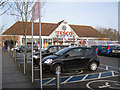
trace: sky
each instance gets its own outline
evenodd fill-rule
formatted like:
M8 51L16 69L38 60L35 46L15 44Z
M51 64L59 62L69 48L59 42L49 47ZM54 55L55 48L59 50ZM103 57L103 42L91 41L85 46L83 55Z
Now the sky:
M70 2L68 2L68 0L65 2L57 2L54 0L52 2L44 1L46 2L43 8L42 9L42 15L43 15L41 19L42 22L54 23L58 23L60 21L64 19L64 20L68 22L68 24L81 25L88 25L94 27L94 28L98 26L107 28L111 28L119 30L118 29L118 2L113 0L110 2L109 1L105 2L97 2L94 0L91 2L79 2L75 0L75 3L73 0ZM5 29L9 28L11 26L16 22L14 18L11 16L6 14L2 16L0 16L1 21L2 19L1 23L0 21L1 25L5 25ZM38 21L37 19L36 22Z
M44 7L43 10L46 12L43 14L42 21L45 22L54 22L56 23L64 19L70 24L85 25L89 25L94 27L99 26L108 28L110 28L108 27L117 29L118 27L118 3L116 2L65 2L61 3L57 2L47 2Z

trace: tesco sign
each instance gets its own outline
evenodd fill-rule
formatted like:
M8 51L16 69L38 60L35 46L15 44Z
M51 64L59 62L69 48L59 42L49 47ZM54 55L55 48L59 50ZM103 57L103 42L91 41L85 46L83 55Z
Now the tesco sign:
M57 35L72 35L73 33L68 31L64 32L66 31L56 31Z

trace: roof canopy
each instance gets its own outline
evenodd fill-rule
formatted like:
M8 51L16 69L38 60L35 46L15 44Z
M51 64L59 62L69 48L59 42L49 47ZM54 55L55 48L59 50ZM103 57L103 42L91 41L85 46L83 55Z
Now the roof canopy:
M92 27L90 26L76 25L69 25L79 37L104 37L104 35L103 35L98 31ZM2 34L3 35L24 35L24 26L25 22L22 22L18 21ZM60 25L63 21L56 23L41 23L41 35L44 36L48 36ZM39 36L39 23L34 23L33 26L34 24L33 28L34 26L34 36ZM27 35L31 35L31 33L32 25L31 27L32 23L31 22L27 22Z

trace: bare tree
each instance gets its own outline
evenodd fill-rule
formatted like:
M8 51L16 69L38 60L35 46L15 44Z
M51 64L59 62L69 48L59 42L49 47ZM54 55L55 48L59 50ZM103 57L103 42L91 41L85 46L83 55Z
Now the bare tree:
M0 7L1 11L0 16L6 13L11 7L12 6L8 5L8 0L0 0Z
M26 67L26 71L27 69L27 54L26 53L27 49L26 51L27 42L26 38L27 32L27 28L28 30L27 26L27 22L30 21L31 21L32 15L32 11L33 1L27 0L22 0L18 2L14 2L11 6L10 4L11 8L10 13L9 14L13 16L19 20L21 20L23 22L24 30L24 36L23 34L24 38L25 52L25 57ZM41 9L43 7L45 3L43 2L41 5Z
M102 34L108 38L110 38L110 40L115 41L113 40L118 40L119 33L118 35L119 32L115 29L110 28L106 28L98 26L98 27L95 28L102 33Z

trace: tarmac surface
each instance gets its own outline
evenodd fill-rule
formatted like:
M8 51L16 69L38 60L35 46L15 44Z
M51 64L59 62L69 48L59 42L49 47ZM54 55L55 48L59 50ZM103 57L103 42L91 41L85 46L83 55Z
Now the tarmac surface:
M112 57L103 56L99 56L101 63L101 67L99 67L97 71L93 72L91 72L87 70L77 72L75 71L66 72L62 74L61 75L61 83L63 83L59 86L63 89L63 88L70 89L89 89L94 90L94 88L111 89L120 89L120 67L119 62L120 64L120 58ZM2 88L35 88L39 88L40 83L39 76L39 68L34 68L35 71L34 72L35 77L33 78L37 79L34 81L37 83L31 83L31 80L27 78L29 77L27 75L23 74L23 63L21 63L21 68L20 68L18 64L19 62L19 58L21 57L23 57L24 53L20 54L20 57L18 57L17 61L15 62L14 58L9 54L11 53L5 52L4 51L0 53L2 56L2 73L1 72L0 74L2 74L2 84L1 82L0 85L2 85ZM55 80L56 75L55 75L50 72L45 72L43 73L43 77L44 87L43 85L44 90L53 88L56 89ZM28 66L31 69L31 61L28 65ZM31 76L31 70L28 72L29 76ZM30 56L30 53L28 53L28 56ZM37 84L36 86L34 85ZM19 54L17 55L19 56ZM20 69L22 68L22 70Z

